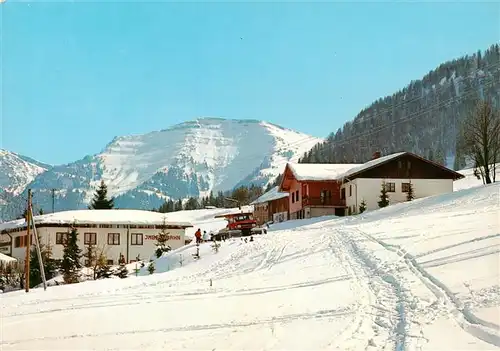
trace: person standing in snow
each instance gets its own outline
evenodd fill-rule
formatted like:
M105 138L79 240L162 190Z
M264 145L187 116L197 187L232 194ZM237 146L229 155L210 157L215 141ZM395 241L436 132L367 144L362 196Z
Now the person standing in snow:
M199 244L201 243L201 230L199 227L195 233L196 241L197 244Z

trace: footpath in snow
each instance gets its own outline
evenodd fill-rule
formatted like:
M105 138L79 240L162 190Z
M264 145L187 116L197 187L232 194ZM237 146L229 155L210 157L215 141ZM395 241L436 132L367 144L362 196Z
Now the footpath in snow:
M149 275L142 269L138 277L97 281L33 290L28 294L17 292L0 295L1 314L0 345L1 350L136 349L285 350L499 350L499 261L500 235L498 217L500 183L397 205L357 216L338 218L329 217L284 223L274 226L268 234L255 236L255 241L246 243L238 239L223 242L216 254L208 243L201 244L199 261L191 258L196 248L191 245L170 253L156 261L157 274ZM182 266L178 259L182 253L184 258Z

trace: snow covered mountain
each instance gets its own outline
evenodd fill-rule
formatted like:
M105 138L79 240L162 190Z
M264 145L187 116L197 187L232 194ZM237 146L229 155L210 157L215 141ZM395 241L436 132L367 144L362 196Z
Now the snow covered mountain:
M28 186L34 190L34 203L45 210L50 210L52 204L51 189L56 189L55 210L85 208L101 179L108 185L110 195L116 196L116 207L149 209L160 206L166 198L181 198L191 196L203 196L211 191L228 190L241 184L253 183L265 186L279 174L287 161L295 161L322 139L310 136L269 123L255 120L230 120L218 118L202 118L176 125L167 129L145 134L116 137L97 155L89 156L70 164L55 166L45 172L39 174ZM11 217L19 211L19 204L13 204L4 209L4 218Z
M41 163L24 156L2 149L0 149L0 205L4 204L13 197L22 193L26 186L34 180L36 176L46 171L50 166Z

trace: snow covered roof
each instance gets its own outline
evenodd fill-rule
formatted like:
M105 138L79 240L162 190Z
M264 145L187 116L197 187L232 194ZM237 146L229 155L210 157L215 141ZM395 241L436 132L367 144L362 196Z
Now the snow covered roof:
M404 155L409 155L413 157L443 169L451 173L455 174L455 179L460 179L464 177L463 175L448 168L432 161L426 159L415 154L408 152L398 152L374 159L367 162L363 164L346 171L345 173L339 175L338 179L349 178L362 172L376 167L380 165L388 162L392 160L400 157Z
M230 215L242 213L252 213L254 210L254 206L252 205L243 205L245 206L241 206L241 209L235 208L231 209L227 209L227 211L224 211L214 216L214 218L222 218L228 215Z
M358 166L362 166L359 164L307 164L288 163L288 166L293 173L295 178L300 181L313 181L332 180L336 180L340 174L342 174L352 168Z
M280 192L279 190L279 186L275 186L270 190L262 195L251 203L252 204L256 204L263 203L287 197L289 196L289 192Z
M35 224L71 224L75 223L80 224L111 224L134 225L160 225L164 223L171 225L185 227L190 227L193 225L189 222L179 221L169 221L169 213L161 213L149 211L121 209L113 209L109 210L81 210L65 211L42 215L34 216ZM26 223L24 219L20 219L0 224L0 231L25 227Z
M0 262L13 262L17 261L16 259L7 255L0 253Z
M398 152L400 153L396 153L380 157L376 159L372 160L360 165L358 165L346 171L338 176L338 180L339 179L350 177L350 176L363 171L374 167L387 162L393 159L401 156L405 154L407 152Z

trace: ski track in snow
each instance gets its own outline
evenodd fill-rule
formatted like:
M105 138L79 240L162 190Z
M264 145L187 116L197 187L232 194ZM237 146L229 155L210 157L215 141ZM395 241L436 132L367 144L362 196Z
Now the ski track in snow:
M403 248L397 245L388 244L371 236L358 229L356 233L377 244L387 250L395 253L401 258L398 262L404 263L408 270L421 280L422 283L434 294L441 305L440 308L450 314L461 328L469 334L497 347L500 347L500 326L495 323L485 321L477 317L462 303L457 299L451 290L447 287L438 279L429 273L417 263L414 257ZM389 276L391 283L395 288L399 288L399 283L391 276ZM405 318L404 311L399 318ZM487 238L499 236L497 235L487 236ZM482 239L478 238L471 241L477 241ZM403 350L404 348L397 348L397 350ZM367 266L372 266L368 262ZM401 312L403 310L403 306L401 306ZM404 336L405 332L400 334Z
M458 344L468 350L491 349L500 346L500 327L496 322L482 319L473 313L473 306L460 300L443 282L423 268L416 259L440 251L434 246L412 256L403 245L394 245L366 232L350 218L322 222L256 236L254 242L243 243L239 238L222 243L218 253L212 252L208 243L200 247L201 258L166 273L51 288L47 292L35 291L31 294L12 293L0 295L1 307L0 349L66 349L73 347L88 349L94 344L100 349L206 349L208 344L211 349L321 349L383 351L420 351L448 346L456 350ZM441 250L497 238L499 234L482 235L440 245ZM494 287L481 289L486 294L496 295ZM195 247L186 247L184 254L189 258ZM393 236L393 240L412 237L403 235ZM434 345L437 333L443 341ZM471 203L478 201L478 195L471 197ZM434 239L451 234L438 233ZM435 324L443 328L436 333ZM430 223L429 229L439 225Z

